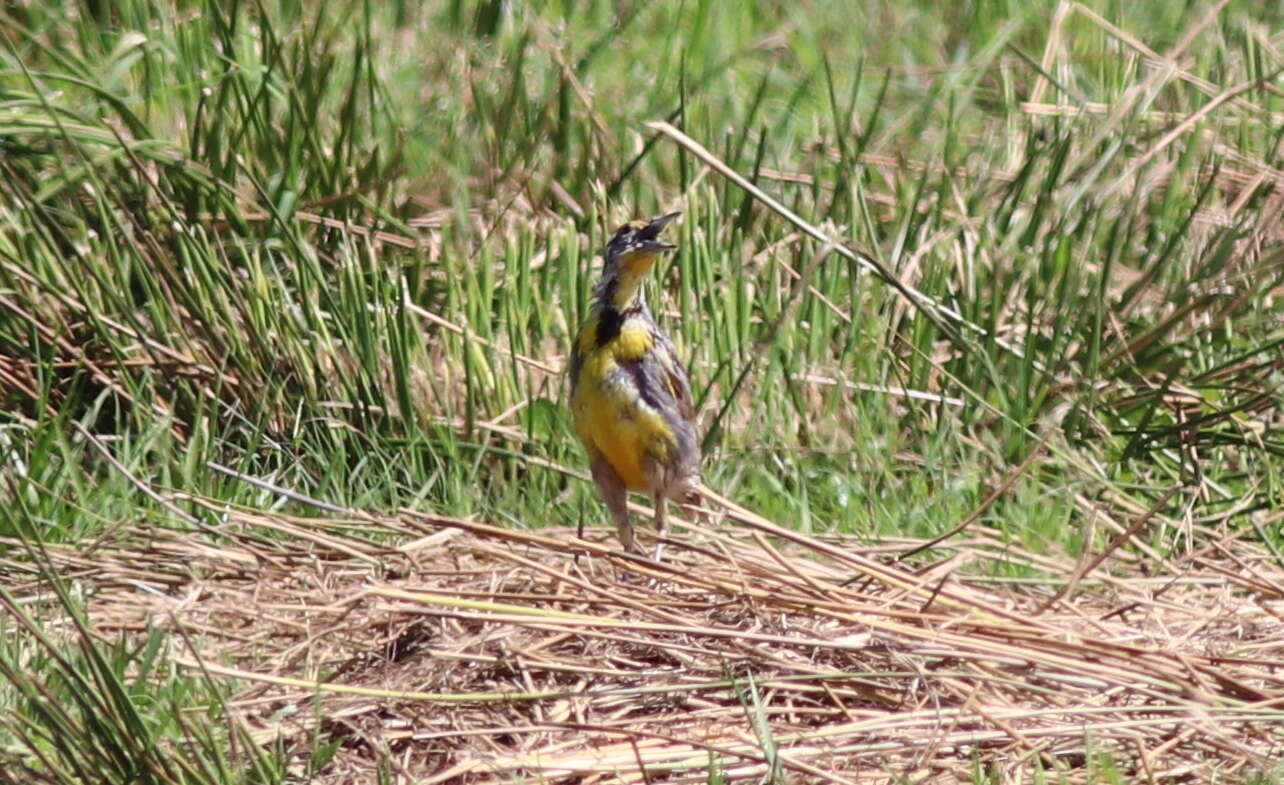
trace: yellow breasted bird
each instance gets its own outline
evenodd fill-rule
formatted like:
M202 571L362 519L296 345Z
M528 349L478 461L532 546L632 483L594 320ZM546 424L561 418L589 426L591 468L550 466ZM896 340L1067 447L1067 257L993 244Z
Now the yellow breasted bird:
M626 504L627 491L647 492L655 502L655 524L660 535L664 536L667 499L691 499L699 479L699 449L688 377L671 341L659 327L646 304L641 284L661 254L677 247L657 239L661 230L681 214L674 212L649 221L636 220L619 228L604 250L604 270L594 293L591 310L572 347L569 371L571 388L570 403L576 430L589 456L592 476L612 516L626 551L639 552ZM656 548L655 559L660 559L663 543Z

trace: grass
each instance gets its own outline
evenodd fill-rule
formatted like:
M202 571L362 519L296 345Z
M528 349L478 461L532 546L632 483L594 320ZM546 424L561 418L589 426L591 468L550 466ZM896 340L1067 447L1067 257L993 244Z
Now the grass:
M689 364L705 432L705 483L783 526L810 532L933 539L959 526L1070 565L1107 547L1123 527L1158 505L1125 549L1159 572L1228 533L1281 554L1281 413L1281 148L1280 11L1252 3L984 4L741 9L733 4L465 4L261 3L17 4L0 14L0 530L15 576L5 655L9 736L0 752L58 782L92 781L93 758L55 743L51 716L28 726L30 689L99 674L95 695L128 695L161 746L204 737L206 751L237 744L220 727L217 690L169 670L128 665L109 678L93 647L126 659L132 642L37 637L41 614L76 613L75 591L49 598L50 571L18 542L97 548L144 525L217 541L219 517L193 499L267 512L314 515L314 507L210 466L349 509L408 507L524 528L603 522L567 421L560 369L595 275L596 250L623 219L682 208L678 254L657 273L651 299ZM667 121L800 218L790 222L649 122ZM119 740L135 726L96 722L115 710L86 705L78 723ZM1051 578L1027 562L976 566L1007 578ZM169 723L179 706L209 706L208 726ZM134 694L110 687L122 678L140 679Z

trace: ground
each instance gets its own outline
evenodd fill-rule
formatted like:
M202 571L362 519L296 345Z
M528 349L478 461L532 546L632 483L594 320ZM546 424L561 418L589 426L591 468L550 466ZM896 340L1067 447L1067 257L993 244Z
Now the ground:
M1284 725L1273 719L1284 691L1284 569L1261 550L1225 536L1163 577L1145 576L1143 563L1114 551L1096 563L1065 564L1057 578L1026 582L987 577L983 565L997 558L1040 563L1038 556L965 534L933 562L897 559L923 543L798 536L735 507L705 524L681 530L664 564L626 555L606 530L523 532L410 512L322 521L232 512L222 530L231 544L218 549L158 536L147 552L105 552L82 578L99 587L89 605L92 629L106 637L158 627L172 633L180 666L238 686L226 705L261 744L284 744L300 760L333 743L332 758L313 766L309 782L372 782L381 769L408 783L697 782L778 776L789 782L955 781L964 762L994 781L1022 781L1036 768L1063 782L1094 781L1111 769L1128 781L1224 781L1272 771L1284 749ZM255 534L269 528L290 533L290 546L261 547ZM395 535L395 546L371 547L355 534Z

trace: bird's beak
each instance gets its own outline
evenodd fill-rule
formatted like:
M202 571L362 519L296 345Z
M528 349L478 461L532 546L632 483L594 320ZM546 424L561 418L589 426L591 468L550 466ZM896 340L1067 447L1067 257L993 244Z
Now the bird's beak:
M650 223L639 232L639 250L656 253L676 249L676 245L660 241L657 237L663 228L680 216L682 212L674 212L653 219Z

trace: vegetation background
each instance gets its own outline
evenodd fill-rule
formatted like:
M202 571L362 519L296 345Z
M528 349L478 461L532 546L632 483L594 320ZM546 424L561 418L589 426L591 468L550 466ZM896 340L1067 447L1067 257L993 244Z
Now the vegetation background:
M222 688L167 661L165 639L46 638L41 620L76 612L92 585L48 571L49 548L83 553L167 529L218 542L212 505L325 517L305 497L349 509L424 509L523 529L605 522L564 409L563 360L596 275L597 250L621 221L680 208L679 251L657 272L650 299L688 363L703 422L706 484L784 527L868 538L936 538L963 523L997 556L1014 547L1071 565L1117 536L1110 524L1151 512L1126 551L1157 572L1228 531L1281 555L1284 346L1284 5L1258 2L666 3L124 2L5 3L0 22L0 568L7 576L0 630L0 758L56 781L168 781L146 763L150 749L180 749L187 782L285 781L284 751L267 749L242 769L215 764L239 743L218 709ZM669 123L799 217L787 220L655 124ZM1040 570L995 558L973 568L1010 580L1039 579Z

